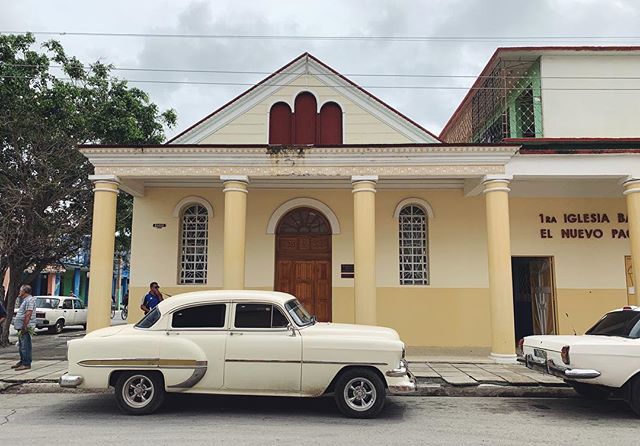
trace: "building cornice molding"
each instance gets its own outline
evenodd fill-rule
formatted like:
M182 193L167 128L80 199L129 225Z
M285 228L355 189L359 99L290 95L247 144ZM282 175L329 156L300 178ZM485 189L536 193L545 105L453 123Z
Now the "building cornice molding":
M413 164L401 166L373 166L369 165L347 166L281 166L277 165L271 166L172 166L168 165L160 166L104 166L96 167L96 172L104 172L115 173L122 177L149 178L154 179L162 177L170 178L175 177L187 178L192 177L215 177L228 174L245 175L252 177L306 177L310 176L319 177L350 177L356 175L371 175L399 177L429 176L454 177L469 177L480 176L492 173L499 174L504 172L503 166L497 165L417 165Z

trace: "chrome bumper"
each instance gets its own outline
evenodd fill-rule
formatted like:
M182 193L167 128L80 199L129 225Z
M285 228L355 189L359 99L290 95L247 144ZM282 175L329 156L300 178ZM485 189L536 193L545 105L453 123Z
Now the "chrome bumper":
M600 372L592 369L573 369L560 365L555 364L553 360L551 359L545 361L536 359L531 355L528 354L523 357L519 357L518 361L523 363L530 369L538 371L562 378L563 379L592 379L600 376Z
M66 374L65 374L60 377L59 381L59 385L64 388L75 388L79 386L83 381L83 377L81 376L77 376Z
M408 394L417 391L417 384L415 376L411 372L408 367L408 364L406 360L402 359L400 363L399 367L385 372L386 376L393 378L400 378L405 377L406 379L399 383L388 384L388 389L390 394Z

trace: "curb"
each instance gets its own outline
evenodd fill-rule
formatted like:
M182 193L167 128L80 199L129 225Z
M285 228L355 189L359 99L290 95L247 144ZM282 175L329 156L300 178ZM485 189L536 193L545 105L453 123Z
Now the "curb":
M404 397L507 397L530 398L577 398L578 396L570 386L561 385L547 386L540 385L522 386L485 384L470 386L456 386L419 382L415 393L395 396ZM39 393L105 393L109 390L73 389L64 389L59 387L56 380L24 380L0 381L0 393L16 393L20 394Z
M540 385L522 386L486 384L482 384L473 386L453 386L447 385L418 383L417 390L415 394L402 395L412 397L412 396L421 397L437 396L450 397L521 397L525 398L529 397L540 398L574 398L579 397L570 386L557 385L549 386Z

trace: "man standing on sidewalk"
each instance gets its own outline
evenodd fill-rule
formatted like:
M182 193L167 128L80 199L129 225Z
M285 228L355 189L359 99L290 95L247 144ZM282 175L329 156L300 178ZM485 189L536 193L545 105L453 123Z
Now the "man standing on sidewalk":
M32 290L30 285L22 285L18 297L20 300L20 305L18 310L14 319L14 328L18 333L19 343L20 361L11 367L18 371L31 369L32 355L32 348L31 331L36 327L36 300L31 294Z

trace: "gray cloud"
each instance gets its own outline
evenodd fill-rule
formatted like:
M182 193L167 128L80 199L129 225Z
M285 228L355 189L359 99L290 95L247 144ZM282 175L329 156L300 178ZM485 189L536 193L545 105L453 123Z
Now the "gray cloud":
M132 2L121 0L104 3L64 1L57 2L0 0L0 29L9 30L25 29L83 31L256 35L354 35L515 36L638 35L640 12L638 2L631 0L460 0L394 1L382 0L303 2L293 0L271 1L246 0L190 1L148 0ZM123 67L273 71L307 50L342 73L450 74L477 75L497 46L548 45L543 41L521 42L430 42L263 40L80 38L69 37L60 38L69 52L88 62L98 59ZM249 87L239 86L209 86L162 84L140 84L162 108L174 107L179 114L179 127L172 134L185 128ZM466 92L462 90L375 89L371 92L434 132L438 133ZM119 72L120 76L132 79L254 83L265 76L244 74L226 75L174 73ZM474 79L428 78L382 78L353 76L353 80L362 85L410 86L416 85L469 87ZM584 42L555 42L551 44L579 44ZM614 44L629 44L615 40Z

